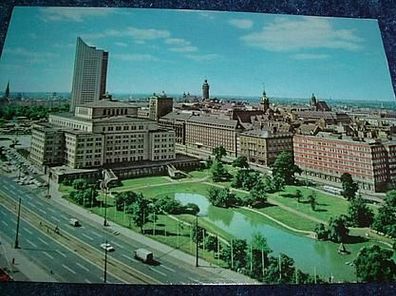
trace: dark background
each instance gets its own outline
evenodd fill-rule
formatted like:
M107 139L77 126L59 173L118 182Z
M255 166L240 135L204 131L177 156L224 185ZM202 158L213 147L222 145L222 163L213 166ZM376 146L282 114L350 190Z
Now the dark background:
M391 74L394 92L396 88L396 0L173 0L129 0L0 0L0 54L1 54L13 6L64 6L153 8L193 9L290 14L361 18L371 18L378 19ZM220 286L216 285L208 286L161 286L95 285L32 283L0 283L0 295L135 295L223 295L349 295L396 295L396 285L358 284L305 286L301 285L263 286Z

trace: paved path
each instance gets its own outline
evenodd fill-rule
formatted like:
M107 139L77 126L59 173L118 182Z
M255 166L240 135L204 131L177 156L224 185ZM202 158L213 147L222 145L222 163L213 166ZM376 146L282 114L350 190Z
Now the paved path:
M149 246L154 250L160 251L169 255L191 266L191 268L195 268L195 257L154 240L141 234L113 223L108 227L109 231L115 231L127 237L138 241ZM240 283L253 284L258 282L248 277L236 272L216 266L200 258L199 259L199 268L215 274L219 277L224 278L224 282L229 282L230 280L236 283ZM57 184L51 182L51 200L58 203L72 211L84 216L94 222L101 224L103 223L103 218L62 198L62 193L57 190Z
M12 243L4 237L0 235L0 267L9 271L9 275L16 281L24 281L47 282L56 282L56 281L47 270L42 269L23 254L23 250L13 248ZM12 263L13 259L15 260L13 265Z

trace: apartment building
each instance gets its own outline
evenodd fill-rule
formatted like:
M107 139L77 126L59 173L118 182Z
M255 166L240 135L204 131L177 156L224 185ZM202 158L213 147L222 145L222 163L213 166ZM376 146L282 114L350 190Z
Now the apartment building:
M303 135L295 135L293 139L293 146L295 163L303 170L303 174L308 178L317 178L332 185L341 186L340 178L343 173L350 173L361 189L369 191L382 191L386 189L389 183L394 182L395 178L396 150L396 141L390 141L382 142L377 139L367 139L356 141L349 137L339 134L335 134L320 132L315 136Z
M289 132L280 131L279 133L276 129L266 130L262 130L257 129L253 130L247 131L240 134L240 156L246 156L249 162L253 162L262 165L269 166L273 164L280 153L284 151L293 151L293 134Z
M75 107L75 114L67 113L49 116L49 122L37 125L33 129L31 160L40 165L56 163L50 160L54 157L46 152L51 150L44 144L49 142L48 138L55 134L63 140L58 142L57 150L62 151L62 163L72 168L90 168L106 166L113 167L137 163L141 161L161 161L175 159L175 131L160 127L156 122L136 117L138 107L129 104L105 100L102 100Z

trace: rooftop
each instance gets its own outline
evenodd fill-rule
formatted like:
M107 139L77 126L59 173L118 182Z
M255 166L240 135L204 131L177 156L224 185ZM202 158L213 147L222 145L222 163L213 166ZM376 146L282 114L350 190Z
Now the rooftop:
M223 125L232 128L236 128L238 124L238 122L237 120L225 119L221 119L217 117L211 116L203 115L201 116L191 116L187 121L187 122L196 123L203 123L210 124Z
M93 107L102 108L106 107L109 108L134 108L138 107L137 105L129 103L111 100L98 100L100 101L91 102L79 105L76 107L82 107L95 108Z

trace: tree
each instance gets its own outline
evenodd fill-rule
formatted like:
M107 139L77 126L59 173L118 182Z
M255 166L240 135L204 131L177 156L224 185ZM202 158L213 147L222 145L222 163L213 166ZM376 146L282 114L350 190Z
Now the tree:
M192 215L196 216L200 211L200 209L198 205L194 203L188 203L183 207L185 208L185 212Z
M360 281L365 282L374 282L378 283L393 282L396 280L396 263L392 260L393 251L385 249L383 249L377 245L375 245L368 247L363 247L359 252L357 257L354 261L356 275Z
M205 250L212 251L217 251L217 243L218 238L212 235L207 235L204 242Z
M246 267L247 261L246 262L247 250L247 244L246 240L238 239L234 239L236 240L232 240L232 248L233 258L234 270L238 270Z
M284 254L281 254L277 257L270 257L269 262L269 266L264 278L265 282L270 283L277 283L275 284L284 283L293 283L293 277L295 272L294 261L293 259Z
M203 238L205 234L206 237L206 229L203 228L199 226L197 227L193 227L192 230L192 238L193 242L197 242L197 239L199 245L203 243Z
M245 168L249 168L249 163L248 165L247 157L245 156L241 156L237 157L232 163L232 166L236 167Z
M275 179L275 177L279 179L277 182L281 182L279 183L285 185L290 185L295 184L296 179L295 178L295 174L301 174L301 170L296 164L295 166L293 154L289 151L282 151L277 157L273 165L272 166L272 174ZM279 181L282 180L282 182Z
M350 200L354 199L358 190L358 185L357 183L353 181L352 176L348 173L343 173L340 179L341 179L343 191L342 192L342 196L348 200Z
M310 192L312 193L308 196L308 202L311 206L311 208L314 212L316 209L317 202L316 199L316 194L314 192Z
M297 189L295 195L296 199L297 197L297 202L300 203L303 196L301 190Z
M338 243L344 242L348 236L349 230L346 226L346 220L344 216L340 216L335 218L330 218L329 223L329 228L328 226L329 232L329 239L335 242L340 242Z
M256 184L251 190L250 193L250 197L249 201L250 201L249 205L260 205L260 206L266 203L267 201L267 189L263 182L261 181L257 183Z
M73 188L77 190L80 190L88 188L89 185L88 184L87 180L83 179L75 179L72 183Z
M216 182L222 181L226 181L229 179L230 175L227 171L224 166L221 162L216 160L213 164L211 168L212 178L213 181Z
M230 192L229 188L222 188L210 187L209 191L209 195L208 198L210 203L215 206L220 207L227 208L235 204L236 204L237 200L235 194L231 192Z
M323 223L321 223L316 225L314 231L316 234L318 239L321 240L327 240L329 235L329 229L328 231Z
M206 167L207 168L211 168L212 164L213 166L213 161L211 157L212 156L208 156L207 160L206 161L206 165L205 163Z
M141 233L143 233L143 227L145 223L149 220L148 218L150 214L149 200L145 199L142 194L138 194L137 198L133 204L128 207L127 206L127 211L131 216L133 222L136 226L140 228Z
M232 181L232 182L231 186L237 188L242 188L249 191L250 190L260 181L260 174L257 172L253 170L249 169L240 169L234 177Z
M161 212L159 211L163 211L170 214L179 214L184 213L186 209L185 208L180 201L166 195L166 196L156 199L154 203L156 211Z
M373 223L373 219L374 215L373 212L367 205L361 197L352 200L349 206L348 211L347 218L349 225L356 227L368 227Z
M222 158L223 157L227 155L227 153L226 149L222 146L218 146L218 147L213 148L212 154L215 158L216 161L220 162Z
M255 233L252 240L251 247L251 251L252 253L250 257L252 261L252 269L249 275L255 278L263 281L263 271L266 266L268 266L269 262L268 255L271 251L264 236L260 233ZM263 265L264 262L264 267Z
M118 211L122 211L124 210L124 206L127 207L131 205L137 198L137 193L131 191L127 191L127 192L116 193L115 198L116 210Z
M373 228L379 231L396 238L396 189L391 191L387 192L384 202L383 206L379 209L377 214L374 219Z

